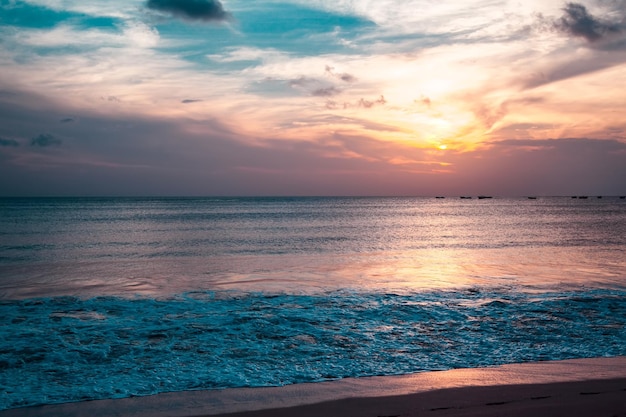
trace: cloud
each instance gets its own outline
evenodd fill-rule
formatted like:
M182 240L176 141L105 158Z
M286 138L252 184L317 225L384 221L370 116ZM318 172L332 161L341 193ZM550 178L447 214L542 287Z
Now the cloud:
M331 86L332 87L320 88L315 90L310 93L314 96L323 97L330 97L339 94L341 91L335 87Z
M114 96L102 96L99 98L103 101L114 102L121 102L121 101L118 97Z
M522 78L524 88L534 88L544 85L595 73L605 72L596 76L597 82L605 82L609 85L607 78L610 70L613 77L617 75L620 79L623 72L622 66L626 63L626 38L621 42L618 38L618 42L607 42L599 41L589 48L577 50L575 54L568 53L564 54L555 53L551 60L539 61L534 71ZM610 87L605 93L605 97L610 95Z
M75 122L75 119L71 117L67 117L69 118L64 118L59 121L62 123L71 123Z
M342 109L357 108L369 109L375 106L380 105L386 105L387 101L382 94L378 99L372 100L361 98L358 101L350 103L351 102L345 102L339 103L333 100L328 100L325 105L326 108L330 110ZM320 93L318 96L322 96Z
M15 141L17 140L9 139L5 139L0 137L0 147L15 147L19 146L19 142Z
M189 104L198 102L202 102L204 100L196 99L185 99L180 102L184 104Z
M328 66L328 64L325 68L325 70L328 74L345 82L346 82L350 83L356 81L356 77L348 73L335 73L334 71L334 67Z
M578 155L585 155L589 152L614 153L622 153L626 152L626 143L618 140L608 139L572 138L564 138L560 139L509 139L491 142L492 145L519 148L527 150L557 150L562 153L565 152Z
M341 93L342 90L321 80L314 78L310 78L303 76L298 78L289 80L288 83L291 88L303 91L313 96L320 97L331 97Z
M62 143L62 141L54 136L48 133L44 134L41 134L31 139L31 146L45 147L54 146L60 146Z
M621 33L623 29L617 24L600 20L590 14L584 5L570 2L563 8L564 14L560 19L555 22L556 28L563 32L573 36L585 38L589 42L596 42L610 35Z
M319 84L319 80L312 78L308 78L304 76L299 76L301 77L289 80L289 85L292 87L308 87L314 85Z
M207 55L207 58L215 62L222 63L245 62L258 62L283 61L288 59L288 54L275 49L270 48L264 49L252 47L233 47L231 48L226 48L221 54L213 54Z
M225 21L230 19L231 15L224 10L223 6L219 0L148 0L146 6L150 9L168 13L174 16L189 20L214 21Z
M371 108L375 105L383 105L387 103L387 102L384 97L384 96L381 95L378 99L371 101L373 100L368 100L361 98L358 103L359 108L360 107L367 108Z
M26 4L65 13L73 13L90 16L122 18L127 18L135 13L136 9L136 3L125 0L111 0L107 1L93 0L72 1L60 0L24 0L20 1L10 0L8 2L11 7L22 7Z
M85 28L73 22L63 22L52 28L21 28L17 31L5 34L7 38L23 46L50 48L58 48L68 46L79 48L90 48L107 46L116 47L127 47L150 48L157 46L160 40L158 31L141 22L127 21L122 24L117 25L115 31L95 28Z

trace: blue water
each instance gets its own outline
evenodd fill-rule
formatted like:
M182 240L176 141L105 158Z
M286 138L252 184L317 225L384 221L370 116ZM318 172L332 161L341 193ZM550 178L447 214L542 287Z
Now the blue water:
M0 199L0 409L99 398L115 398L171 391L249 386L270 386L362 376L402 374L429 370L584 357L626 355L626 201L615 198L581 200L558 197L537 199L441 200L418 198L65 199Z

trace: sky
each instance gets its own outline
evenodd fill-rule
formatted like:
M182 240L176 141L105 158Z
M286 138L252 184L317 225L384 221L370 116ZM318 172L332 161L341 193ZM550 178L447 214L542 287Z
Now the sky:
M0 0L0 196L121 196L408 195L626 195L626 0L449 0Z

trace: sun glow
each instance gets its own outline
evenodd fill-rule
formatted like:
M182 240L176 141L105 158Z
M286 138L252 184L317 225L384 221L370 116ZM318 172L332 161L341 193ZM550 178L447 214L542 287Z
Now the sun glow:
M445 144L440 144L438 147L438 149L443 150L445 150L449 147Z

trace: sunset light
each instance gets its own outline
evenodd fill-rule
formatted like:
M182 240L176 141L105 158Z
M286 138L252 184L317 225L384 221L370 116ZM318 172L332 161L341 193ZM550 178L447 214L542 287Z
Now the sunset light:
M305 194L430 195L480 184L480 189L505 195L590 193L621 194L626 173L625 92L615 86L626 85L625 11L621 2L488 2L481 0L438 3L419 1L286 1L198 0L197 10L184 0L80 1L23 0L2 3L0 16L2 76L0 80L0 195L51 194L300 195ZM435 175L423 164L448 163L446 174ZM432 148L449 151L445 160L432 161ZM560 180L547 183L537 178L536 171ZM413 161L410 169L396 161Z

